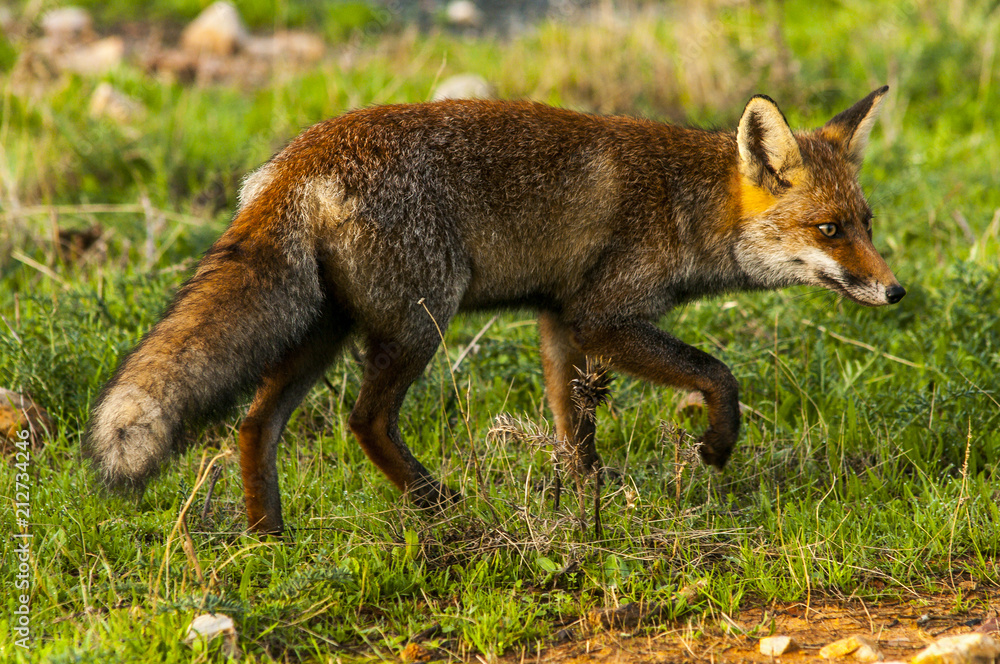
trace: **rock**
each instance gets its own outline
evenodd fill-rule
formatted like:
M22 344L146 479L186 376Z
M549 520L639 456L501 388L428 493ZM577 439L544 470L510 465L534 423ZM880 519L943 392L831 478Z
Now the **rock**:
M702 592L706 590L710 584L707 579L700 579L690 584L679 590L677 594L679 598L683 599L688 604L692 604Z
M182 47L185 51L196 54L230 55L243 46L249 37L248 33L236 8L231 3L221 0L207 7L197 18L184 29L181 38Z
M221 636L224 640L223 649L225 655L238 659L240 655L234 621L228 616L224 614L202 614L194 618L185 638L185 643L191 644L200 639L211 641Z
M821 649L819 655L825 659L835 659L847 656L853 654L857 657L856 651L865 648L862 654L864 656L870 656L871 653L877 653L875 659L881 658L881 654L875 644L867 638L862 636L851 636L831 643ZM874 661L874 659L865 659L861 661Z
M575 631L570 627L566 627L558 630L553 636L553 644L561 644L573 641L576 637Z
M251 37L247 40L245 46L247 53L253 56L270 60L284 59L304 64L310 64L319 61L325 53L325 44L321 38L308 32L291 30L276 32L273 36Z
M995 664L1000 658L1000 642L987 635L979 633L968 633L954 636L944 637L929 646L912 658L911 664Z
M759 644L759 650L762 655L774 657L797 651L800 647L798 643L790 636L771 636L760 639Z
M1000 617L994 615L986 619L972 631L987 634L995 634L1000 635Z
M865 638L862 643L853 653L853 659L864 662L873 662L884 660L884 655L881 651L875 644L870 642Z
M92 38L93 34L91 17L83 8L71 6L54 9L46 12L41 21L41 26L45 37L59 44L75 43Z
M276 32L273 39L277 45L279 52L288 57L303 63L313 63L319 61L325 54L326 46L323 40L317 35L302 31L289 30Z
M112 36L97 41L90 44L72 49L58 58L58 65L61 69L87 75L100 75L113 69L120 64L124 56L125 47L123 39L118 36Z
M28 438L33 444L37 444L43 436L51 436L55 434L56 430L54 422L45 409L40 406L27 397L7 389L0 388L0 446L6 451L12 448L13 444L24 439L19 433L26 430L30 433Z
M411 642L404 647L400 654L400 658L404 664L408 664L416 662L431 662L437 658L433 652L419 643Z
M198 67L198 57L192 54L179 49L166 49L154 54L147 62L147 66L163 78L170 81L177 81L190 82L194 80Z
M705 401L702 392L688 392L678 403L675 409L678 415L686 415L694 418L705 410ZM740 401L739 406L741 415L747 416L756 412L749 406Z
M145 113L145 108L142 103L119 91L107 82L101 82L91 96L89 107L89 116L97 118L103 117L122 124L128 124L141 118Z
M447 20L452 26L463 28L477 28L482 24L483 18L482 14L476 5L472 2L468 0L455 0L447 5L445 12Z
M13 14L10 8L5 6L0 6L0 30L8 34L13 31L15 24Z
M205 53L197 58L197 65L195 73L195 82L199 85L208 85L221 82L237 80L247 82L255 78L257 70L261 68L261 62L245 58L234 58Z
M475 74L459 74L448 78L441 82L435 90L432 97L433 102L447 99L490 99L495 97L495 93L492 87L483 77Z

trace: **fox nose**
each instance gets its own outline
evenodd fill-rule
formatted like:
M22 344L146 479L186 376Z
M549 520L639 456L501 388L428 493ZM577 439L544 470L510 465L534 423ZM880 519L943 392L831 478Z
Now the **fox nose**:
M896 304L903 298L906 293L905 289L900 284L894 284L886 289L885 293L888 304Z

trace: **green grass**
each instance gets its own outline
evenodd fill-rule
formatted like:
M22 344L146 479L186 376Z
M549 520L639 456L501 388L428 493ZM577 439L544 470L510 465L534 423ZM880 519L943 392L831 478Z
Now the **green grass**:
M644 600L667 607L650 631L677 620L709 630L742 606L825 595L886 599L955 588L960 579L1000 586L1000 481L1000 279L998 226L1000 163L994 52L1000 17L984 3L965 2L957 19L928 1L897 8L854 1L827 5L819 23L813 3L785 2L788 61L772 39L776 7L740 6L710 14L709 22L680 29L685 13L645 14L623 25L546 24L508 42L395 32L366 41L353 69L333 61L261 89L197 88L156 81L129 64L104 77L149 109L133 128L90 118L84 103L99 81L67 76L29 94L5 71L0 126L0 386L29 393L55 417L59 433L30 455L32 661L222 661L220 645L193 650L181 642L192 616L211 609L235 617L247 661L392 658L412 635L433 628L426 642L462 659L534 651L591 609ZM138 503L103 495L81 459L80 438L90 405L119 360L152 324L194 262L226 224L241 177L310 123L362 104L426 99L439 77L467 70L483 73L507 96L528 96L572 107L733 126L747 95L760 90L776 98L794 126L815 126L885 81L893 86L861 176L876 212L876 242L909 292L899 306L872 311L805 288L694 303L665 317L662 326L730 364L750 408L739 447L723 475L689 461L689 441L664 434L664 419L697 434L703 423L675 415L680 394L618 376L611 405L599 411L598 443L606 464L622 472L603 492L604 539L598 542L569 495L557 512L543 490L553 479L549 456L518 441L488 435L494 416L508 412L545 425L537 336L530 313L501 315L453 378L448 368L489 316L463 317L446 334L447 347L408 395L401 426L418 456L472 499L444 518L413 513L364 456L344 423L359 386L359 367L349 357L336 364L289 423L279 460L286 520L295 530L284 542L246 535L235 441L236 415L200 434L198 444L166 468ZM60 258L52 243L55 228L83 229L96 222L105 228L104 248L79 263ZM0 620L0 653L28 660L11 642L17 560L5 542L0 562L6 609ZM188 17L188 2L149 2L151 16ZM208 466L213 457L222 470L203 519ZM13 506L16 466L3 464L0 481ZM186 502L191 554L177 524ZM12 508L0 516L3 533L17 532ZM679 592L701 579L708 583L690 600Z
M234 0L231 4L236 6L244 23L251 29L291 28L296 29L321 27L324 36L336 41L341 41L360 31L384 28L394 17L392 13L364 0L331 0L321 3L304 0ZM145 21L153 21L172 30L183 27L216 0L81 0L72 4L86 10L91 14L99 31L111 31L120 26ZM14 3L27 19L33 20L48 10L66 4L49 0L34 2L16 0Z

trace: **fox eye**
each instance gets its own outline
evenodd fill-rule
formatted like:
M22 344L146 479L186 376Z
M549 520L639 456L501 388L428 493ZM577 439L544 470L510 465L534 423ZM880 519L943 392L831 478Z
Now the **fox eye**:
M826 223L816 226L824 236L832 238L836 236L838 232L838 225L831 223Z

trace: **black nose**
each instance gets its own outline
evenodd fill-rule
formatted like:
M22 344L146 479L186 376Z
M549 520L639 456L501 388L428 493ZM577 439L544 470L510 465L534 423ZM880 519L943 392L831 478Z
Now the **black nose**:
M904 288L901 285L897 284L886 288L886 297L889 304L896 304L905 296L906 292Z

